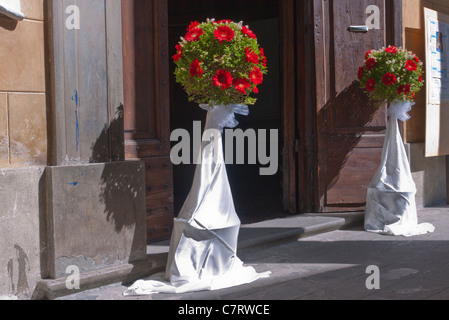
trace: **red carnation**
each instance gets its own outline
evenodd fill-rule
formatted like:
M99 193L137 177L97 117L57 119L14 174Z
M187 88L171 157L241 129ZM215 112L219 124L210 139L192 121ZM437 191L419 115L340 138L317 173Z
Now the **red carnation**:
M242 93L242 94L246 95L246 89L247 89L251 86L250 82L246 79L242 78L243 79L235 79L233 80L233 84L238 92Z
M215 86L223 89L224 90L229 88L232 86L233 80L231 73L226 70L223 69L218 71L217 72L213 79L213 82Z
M220 26L215 30L214 34L216 39L217 39L220 41L220 45L223 41L227 41L229 42L233 40L235 35L234 30L228 26Z
M185 37L185 40L189 42L198 41L200 40L201 35L205 34L204 33L204 31L200 28L192 28L192 29L188 31Z
M394 54L397 53L397 48L395 46L391 46L385 49L386 52Z
M368 59L370 54L371 54L371 50L370 50L366 52L365 55L365 60L367 60Z
M176 44L177 53L172 57L175 62L179 61L183 54L182 46L178 44L177 46Z
M402 94L402 93L406 95L410 94L411 88L410 84L405 84L407 85L402 85L398 87L398 95Z
M259 62L259 56L252 50L248 47L245 48L246 54L246 62L251 62L255 64L258 64Z
M202 75L204 72L201 67L201 62L197 59L193 61L190 67L190 75L192 78L196 76L202 77Z
M220 20L217 22L215 23L220 24L231 23L232 21L228 19L223 19L225 20Z
M360 67L358 71L358 78L359 80L362 79L364 72L364 68L362 67Z
M252 91L254 91L252 92L258 94L259 92L258 88L256 87L258 86L255 86Z
M417 62L415 63L420 63L420 61L418 57L416 56L415 55L414 60Z
M406 63L406 69L409 71L415 71L417 70L417 66L416 62L412 60L408 60Z
M395 75L390 73L386 73L383 77L383 82L385 85L389 85L391 86L397 82L396 76Z
M191 23L187 29L187 31L192 31L192 30L197 28L200 24L198 21L193 21L195 22L191 22Z
M421 76L419 76L419 82L423 82L423 77Z
M374 79L371 78L367 80L366 86L366 90L370 92L373 92L375 88L376 82Z
M255 84L261 84L263 81L263 75L261 71L258 67L255 66L251 72L250 71L249 77L251 82Z
M262 62L262 64L266 69L267 65L267 59L264 53L264 49L262 48L260 48L260 58Z
M256 35L247 27L243 26L242 29L242 33L253 39L257 39Z
M377 61L373 58L369 58L366 62L366 70L368 70L368 71L376 67L377 65Z

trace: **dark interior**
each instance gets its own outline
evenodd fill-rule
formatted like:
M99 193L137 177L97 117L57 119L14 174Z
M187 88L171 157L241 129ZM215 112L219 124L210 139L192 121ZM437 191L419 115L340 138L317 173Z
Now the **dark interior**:
M228 0L224 1L198 0L189 1L181 0L169 0L169 35L170 55L176 54L175 46L184 34L191 21L203 22L208 18L225 19L230 19L237 22L242 21L254 31L258 38L259 44L264 48L268 61L269 74L265 76L264 83L259 87L260 93L256 96L258 100L254 106L250 106L250 113L248 117L236 116L240 124L238 128L245 129L278 129L280 140L282 136L281 120L280 55L279 9L278 1L268 0ZM275 176L259 176L260 165L227 165L227 171L233 194L236 209L243 223L250 223L277 217L283 215L281 169ZM182 128L192 133L193 121L200 121L204 124L206 112L199 108L197 104L188 102L186 94L180 85L176 83L174 75L175 64L170 62L170 80L171 130ZM180 165L174 167L174 190L175 216L179 212L189 192L194 175L195 165ZM282 163L282 158L279 154L279 167ZM283 142L279 140L279 147Z

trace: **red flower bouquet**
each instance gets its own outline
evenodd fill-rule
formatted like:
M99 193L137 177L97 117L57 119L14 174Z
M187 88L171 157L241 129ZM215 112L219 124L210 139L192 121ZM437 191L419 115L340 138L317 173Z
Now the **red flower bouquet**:
M263 82L263 78L267 71L267 61L263 49L259 47L256 36L248 26L243 26L243 22L237 23L227 20L216 21L208 19L206 23L192 22L188 28L186 34L176 46L176 53L173 57L176 67L175 75L177 82L181 84L189 96L189 100L200 104L217 105L242 104L247 105L252 105L257 101L251 94L259 93L258 86Z
M397 48L393 46L379 50L370 50L365 55L365 63L358 71L358 78L361 86L368 94L371 99L381 102L394 102L413 101L415 94L423 87L423 64L415 54L401 48Z

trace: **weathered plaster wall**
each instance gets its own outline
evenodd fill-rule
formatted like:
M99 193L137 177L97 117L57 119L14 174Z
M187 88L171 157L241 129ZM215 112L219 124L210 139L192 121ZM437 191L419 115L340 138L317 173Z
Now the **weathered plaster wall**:
M47 164L47 118L45 74L44 27L44 17L43 0L21 0L21 5L25 18L22 22L18 22L0 14L0 133L0 167L20 167Z

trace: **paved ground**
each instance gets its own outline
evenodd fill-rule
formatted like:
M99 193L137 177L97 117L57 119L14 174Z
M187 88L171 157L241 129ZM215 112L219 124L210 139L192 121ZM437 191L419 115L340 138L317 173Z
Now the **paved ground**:
M420 209L419 221L432 223L436 228L435 233L411 238L385 236L367 233L359 226L349 229L322 233L295 241L258 247L249 247L239 250L238 256L247 264L254 266L259 272L272 271L271 277L248 285L212 292L203 292L177 295L165 294L155 294L143 297L125 297L121 294L127 287L120 284L99 288L60 298L59 300L248 300L256 301L271 300L336 300L345 299L350 300L379 299L402 300L449 299L449 207ZM379 289L368 290L366 283L375 284L373 276L377 274L367 273L368 266L378 267L380 278ZM265 225L264 233L273 234L282 229L282 224L278 221L272 224L273 230ZM282 220L286 229L290 228L288 220Z

